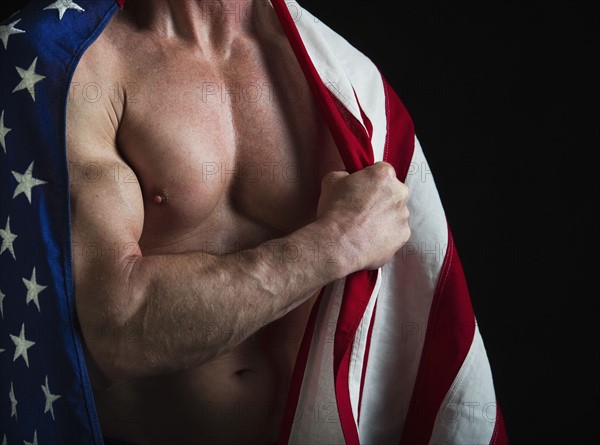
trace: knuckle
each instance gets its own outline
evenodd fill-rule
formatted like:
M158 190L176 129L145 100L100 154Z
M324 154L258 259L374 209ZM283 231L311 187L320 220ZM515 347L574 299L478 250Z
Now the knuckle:
M373 165L373 171L378 177L383 178L395 177L396 175L394 167L390 164L386 162L382 161Z
M388 163L384 163L383 166L383 170L386 176L396 178L396 173L395 169L392 165Z
M408 220L410 217L410 211L408 207L409 206L403 206L402 211L402 215L404 220Z
M401 202L406 202L408 199L410 194L410 190L409 189L406 185L399 181L398 184L398 195Z

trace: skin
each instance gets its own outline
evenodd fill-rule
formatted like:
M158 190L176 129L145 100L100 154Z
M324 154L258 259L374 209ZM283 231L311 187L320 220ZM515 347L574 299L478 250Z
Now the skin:
M103 434L140 444L273 443L277 439L292 370L311 307L322 286L358 270L377 268L385 263L409 238L407 191L389 164L381 162L351 175L346 173L330 134L317 109L289 45L267 3L251 0L226 2L238 13L222 14L221 3L187 0L138 2L129 0L124 11L119 11L96 42L85 53L74 75L67 110L67 149L71 189L74 282L78 315L84 335L86 359ZM275 85L293 85L294 95Z

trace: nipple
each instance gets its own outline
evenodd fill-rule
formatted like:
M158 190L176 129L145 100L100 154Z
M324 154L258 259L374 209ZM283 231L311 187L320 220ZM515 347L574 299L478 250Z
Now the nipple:
M159 205L163 205L168 202L168 196L165 190L164 189L160 189L156 191L155 192L153 198L154 203L158 204Z

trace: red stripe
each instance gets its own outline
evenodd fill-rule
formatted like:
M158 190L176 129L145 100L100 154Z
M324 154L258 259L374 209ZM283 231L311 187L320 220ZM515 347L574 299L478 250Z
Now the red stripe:
M286 5L283 0L272 0L272 4L310 87L321 112L330 130L346 169L351 173L372 164L374 160L369 136L363 127L337 98L326 87L312 62ZM336 396L342 429L347 443L358 443L358 434L351 409L348 384L348 371L350 348L357 328L368 301L376 279L376 272L361 271L348 276L334 340L334 373L336 385Z
M125 3L125 0L116 0L120 8L123 8Z
M403 444L415 445L428 443L439 408L461 367L473 341L475 329L475 320L462 267L453 242L452 235L449 230L448 237L448 247L431 307L422 355L401 442Z
M359 438L355 420L352 411L349 388L349 368L352 345L356 331L361 321L376 283L377 273L359 273L347 277L334 340L334 370L338 411L343 432L347 444L359 444Z
M288 444L291 433L292 426L294 422L300 391L304 377L308 356L314 333L317 315L320 307L325 288L323 288L315 302L311 311L296 360L285 410L279 441L280 445Z
M357 428L358 418L355 422L352 410L349 388L349 371L351 348L359 325L363 317L375 285L377 277L375 273L362 271L351 275L347 278L334 343L334 370L338 411L343 432L347 444L359 444L359 437ZM399 98L383 80L386 97L387 128L384 155L388 155L399 179L404 181L414 152L414 136L412 120ZM349 111L332 95L331 99L336 105L341 115L345 117L348 126L353 132L361 134L364 130ZM359 105L360 111L365 123L369 138L373 135L373 125ZM368 360L368 349L363 360L365 368ZM362 386L365 374L363 369L360 394L362 398ZM372 323L367 337L370 342Z

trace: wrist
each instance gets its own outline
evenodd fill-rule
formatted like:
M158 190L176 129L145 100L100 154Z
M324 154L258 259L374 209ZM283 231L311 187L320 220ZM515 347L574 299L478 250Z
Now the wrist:
M319 251L318 259L319 265L329 276L329 282L342 278L359 269L358 258L354 244L352 243L343 223L337 218L333 216L323 216L310 225L315 234L313 238L315 245L314 249Z

